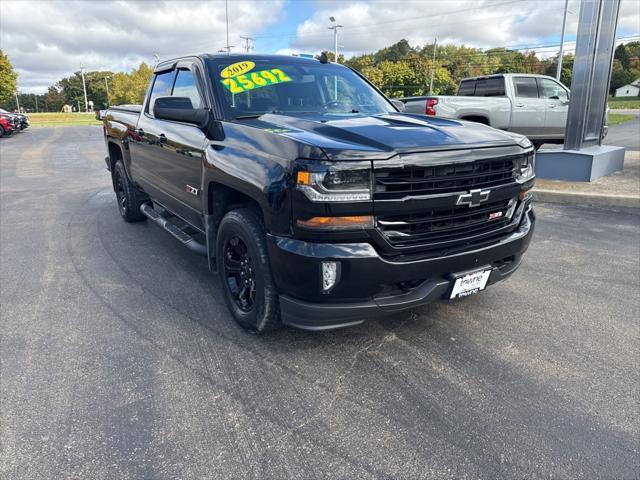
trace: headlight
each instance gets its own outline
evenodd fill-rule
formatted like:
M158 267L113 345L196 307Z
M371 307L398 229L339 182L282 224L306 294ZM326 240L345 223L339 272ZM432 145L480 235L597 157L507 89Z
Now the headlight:
M297 188L305 194L311 201L318 202L344 202L367 201L371 200L371 172L370 168L354 169L331 168L320 172L306 171L298 171L296 179Z
M530 151L522 157L516 161L516 171L515 173L517 182L523 183L528 181L535 177L535 151Z

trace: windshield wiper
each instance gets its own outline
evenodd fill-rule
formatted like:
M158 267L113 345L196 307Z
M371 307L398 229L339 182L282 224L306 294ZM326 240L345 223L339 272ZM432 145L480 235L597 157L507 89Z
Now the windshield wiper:
M240 115L233 118L237 119L253 119L261 117L265 113L259 113L261 114L256 114Z

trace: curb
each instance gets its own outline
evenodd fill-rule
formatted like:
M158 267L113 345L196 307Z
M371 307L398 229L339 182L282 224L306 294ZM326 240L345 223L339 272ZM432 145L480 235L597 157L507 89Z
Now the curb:
M539 202L554 203L585 206L585 205L605 207L616 207L640 209L640 196L603 194L576 192L568 192L534 188L533 193L534 199Z

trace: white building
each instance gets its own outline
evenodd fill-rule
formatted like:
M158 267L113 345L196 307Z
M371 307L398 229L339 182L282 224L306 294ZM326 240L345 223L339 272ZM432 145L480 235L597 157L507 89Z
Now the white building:
M629 84L628 84L618 88L615 92L615 97L635 97L640 96L640 79L637 79Z

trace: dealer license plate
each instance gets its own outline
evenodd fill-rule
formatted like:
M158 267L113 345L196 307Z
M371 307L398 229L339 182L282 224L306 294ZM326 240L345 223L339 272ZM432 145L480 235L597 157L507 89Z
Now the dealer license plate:
M460 298L477 293L485 288L492 270L487 268L486 270L482 270L465 274L456 278L451 293L450 298Z

